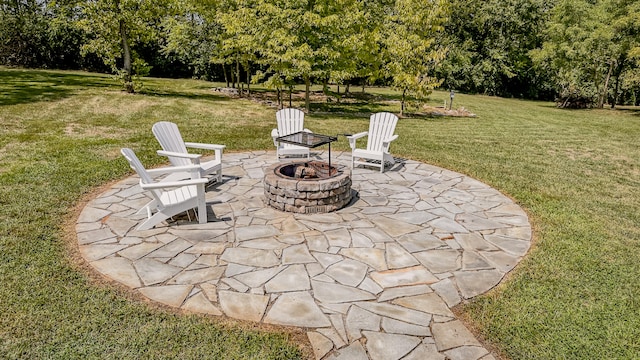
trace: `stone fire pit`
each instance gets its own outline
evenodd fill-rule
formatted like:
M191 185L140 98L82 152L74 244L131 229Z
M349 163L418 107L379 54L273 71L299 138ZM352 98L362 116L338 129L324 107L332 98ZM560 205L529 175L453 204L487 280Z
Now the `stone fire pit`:
M295 161L297 162L278 163L271 166L265 170L264 189L267 204L279 210L298 213L324 213L341 209L351 201L351 174L350 169L343 167L338 168L334 166L329 167L328 163L316 161Z

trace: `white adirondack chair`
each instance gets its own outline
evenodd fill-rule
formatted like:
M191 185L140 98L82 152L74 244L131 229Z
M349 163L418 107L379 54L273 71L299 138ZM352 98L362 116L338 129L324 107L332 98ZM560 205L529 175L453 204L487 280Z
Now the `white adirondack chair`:
M394 158L389 153L390 143L399 136L394 134L395 129L398 119L396 115L386 112L381 112L371 115L370 120L369 131L355 134L347 137L349 141L352 152L352 170L355 165L363 165L380 167L380 173L384 172L385 164L389 162L392 166L395 162ZM367 149L356 149L356 140L364 136L368 136Z
M296 155L300 156L310 157L310 153L309 148L292 144L281 143L276 140L277 137L288 135L301 131L311 132L310 130L304 128L304 112L300 110L291 108L285 108L276 112L277 124L277 129L273 129L271 133L277 152L277 157L279 160L281 156Z
M212 178L221 183L222 177L222 153L225 146L216 144L208 144L188 142L184 142L176 123L162 121L154 124L152 128L153 133L163 149L156 152L160 155L168 157L173 166L199 165L199 175L202 177ZM215 151L214 159L206 162L201 162L201 154L192 154L188 153L187 147L192 148L211 150ZM182 175L178 174L171 176L171 179L188 178L191 174L183 173Z
M199 178L176 181L154 181L152 176L165 173L178 172L190 172L197 173L199 169L197 165L192 165L161 168L146 170L131 148L122 148L121 153L127 160L132 168L136 171L140 178L139 184L143 190L147 190L152 195L153 200L144 206L139 212L146 210L148 219L138 226L136 230L145 230L150 229L164 220L193 208L197 208L199 223L203 224L207 222L206 204L205 195L205 184L209 181L205 178Z

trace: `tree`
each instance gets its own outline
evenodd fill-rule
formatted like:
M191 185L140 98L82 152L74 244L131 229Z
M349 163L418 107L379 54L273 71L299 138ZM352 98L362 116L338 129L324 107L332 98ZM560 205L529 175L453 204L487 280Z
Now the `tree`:
M314 0L295 2L283 2L276 0L259 0L257 4L257 16L260 20L257 25L256 37L259 43L260 63L266 66L266 71L261 76L268 76L267 83L278 88L297 78L302 78L305 84L305 107L309 112L310 88L312 81L328 82L332 75L338 77L347 77L347 62L340 60L348 57L347 50L353 46L347 39L352 33L352 25L358 18L361 13L358 9L359 3L354 0ZM349 13L352 17L343 15ZM346 71L340 73L341 69Z
M344 81L357 75L357 61L367 49L362 49L362 39L367 35L362 32L361 21L365 13L362 2L354 0L317 0L293 2L285 2L277 0L220 0L226 4L225 10L218 13L217 19L224 28L223 48L222 56L239 62L246 70L254 61L260 68L252 78L253 82L264 80L268 86L277 90L279 95L284 87L291 85L294 80L301 79L305 82L305 108L309 109L310 85L315 82L326 84L329 80Z
M533 70L529 51L540 46L543 40L541 32L548 20L553 1L549 0L453 0L451 4L451 15L440 40L450 51L438 70L438 74L444 79L443 86L449 89L455 89L466 92L505 96L513 96L535 98L545 97L548 93L547 80L544 73L538 73Z
M0 3L0 63L10 65L20 65L30 67L39 67L46 64L46 52L41 50L47 47L48 21L48 15L46 11L46 6L42 1L28 0L2 0Z
M223 31L221 47L222 53L226 55L227 62L235 66L235 77L240 85L240 95L243 92L241 80L241 67L245 69L246 77L245 76L248 93L251 80L251 64L256 61L256 56L261 45L258 41L258 31L261 19L256 16L258 12L259 1L255 0L226 0L226 10L218 13L217 19L223 26Z
M254 83L266 79L265 84L270 88L276 89L278 93L278 101L281 105L281 91L287 85L292 84L296 78L300 78L309 63L297 60L311 56L310 49L299 37L300 24L298 20L300 18L302 5L293 3L284 3L280 4L271 0L263 0L255 3L256 16L259 20L253 29L254 41L260 44L258 49L259 55L257 61L263 69L257 72L253 79Z
M618 101L621 86L638 89L638 68L640 64L640 3L636 1L624 0L614 0L607 3L607 11L612 13L613 22L611 24L613 31L613 40L618 46L615 50L615 60L613 60L612 75L615 80L615 84L611 100L611 106L614 107ZM603 91L599 105L602 106L607 93ZM604 91L609 91L606 87Z
M575 0L561 0L553 11L553 16L546 32L546 40L540 49L532 50L532 55L539 69L552 73L559 98L559 104L563 107L581 107L592 106L603 107L610 91L612 77L619 79L628 71L633 68L633 49L638 46L638 29L640 25L637 2L628 0L607 0L597 1Z
M356 22L354 46L356 49L353 59L356 68L355 77L361 79L363 92L367 83L372 84L386 76L384 70L384 62L383 45L385 34L386 18L395 2L394 0L363 0L361 3L365 11L358 21Z
M438 83L428 74L444 52L434 46L434 34L440 30L446 11L443 0L423 2L416 0L319 0L293 1L271 0L209 0L206 4L192 7L191 24L185 24L186 15L173 19L172 31L168 43L170 51L178 52L194 38L188 34L206 24L219 24L219 30L208 34L206 44L217 44L204 47L211 51L210 60L218 63L235 64L237 79L241 65L245 69L247 82L251 76L251 82L263 81L280 94L282 89L301 79L305 84L305 108L309 111L311 83L327 84L330 80L342 84L356 77L367 78L389 77L396 80L396 85L415 98L424 96ZM251 64L257 65L257 73L251 74ZM391 61L385 68L385 60Z
M448 9L446 0L396 0L386 20L385 38L383 43L386 56L386 62L385 66L387 73L392 79L393 86L402 91L401 116L404 112L408 96L418 100L426 99L433 89L442 83L432 75L437 63L444 58L446 50L436 45L436 36L443 28Z
M147 64L143 59L139 58L133 49L135 45L150 41L154 41L158 35L160 23L163 17L170 13L173 4L166 0L89 0L78 3L82 11L82 17L79 22L82 27L90 36L88 41L82 49L87 53L94 53L100 56L107 65L122 79L125 90L131 93L135 91L133 79L133 75L144 75L148 70Z
M190 66L195 77L207 80L213 80L214 75L211 69L211 64L223 64L224 59L219 56L222 52L222 39L223 29L221 24L216 19L217 9L214 4L201 1L197 2L183 1L177 3L177 15L165 18L162 26L165 33L166 43L163 49L164 56L174 56ZM223 72L228 85L227 75L223 66Z

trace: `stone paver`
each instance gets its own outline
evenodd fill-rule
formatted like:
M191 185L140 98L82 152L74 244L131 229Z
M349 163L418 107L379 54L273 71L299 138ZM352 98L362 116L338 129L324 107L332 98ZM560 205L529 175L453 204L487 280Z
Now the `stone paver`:
M412 336L366 331L363 333L367 340L366 347L368 351L369 355L372 360L397 360L401 358L412 350L421 342L420 338Z
M135 176L123 180L87 204L77 220L76 230L80 253L100 273L137 291L151 300L188 311L272 324L305 328L316 359L492 359L492 355L452 313L449 307L494 288L530 249L531 229L525 212L508 198L483 183L454 172L414 161L404 160L383 174L373 169L355 168L352 173L354 197L350 205L336 212L325 214L297 214L281 212L264 205L263 184L264 169L276 161L275 153L261 152L224 154L223 182L209 187L207 193L209 222L202 225L181 216L147 231L136 231L134 226L145 217L135 212L150 200L139 188ZM345 165L350 163L350 154L333 152L332 163ZM326 159L326 152L316 152L314 157Z
M328 318L320 309L309 292L305 292L287 293L280 295L266 316L264 321L271 324L318 328L331 326L331 322Z

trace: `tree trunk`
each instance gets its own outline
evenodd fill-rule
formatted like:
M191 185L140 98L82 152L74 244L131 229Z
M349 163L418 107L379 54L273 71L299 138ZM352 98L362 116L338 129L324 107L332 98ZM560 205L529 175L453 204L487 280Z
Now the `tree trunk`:
M249 62L247 62L246 69L246 74L247 92L247 96L250 96L250 81L251 73L250 66Z
M230 64L230 69L229 69L231 80L231 84L232 88L236 89L236 83L235 72L233 70L233 64Z
M345 90L345 94L348 95L350 90L350 84L348 83L344 86L346 87Z
M613 69L614 59L610 60L610 65L609 70L605 79L605 81L603 87L598 103L598 108L603 108L604 103L608 89L608 85L611 75Z
M289 107L292 107L292 94L293 86L290 85L289 88Z
M282 109L281 92L281 91L280 87L277 87L277 99L278 109Z
M619 98L621 75L624 69L626 59L622 58L621 60L617 62L617 65L616 70L614 75L616 79L614 92L613 99L611 107L613 109L617 105Z
M305 83L305 105L306 113L309 113L310 109L310 78L307 76L306 75L304 79Z
M238 58L236 56L236 77L238 84L239 94L241 98L243 94L243 83L241 82L240 73L240 66Z
M224 73L224 77L226 84L226 86L228 89L230 84L226 68L224 62L222 65L223 75Z
M404 114L405 107L406 89L404 89L402 94L401 103L401 107L400 116L402 117Z
M620 76L619 75L616 77L615 88L611 106L611 110L615 108L618 101L619 89L620 80Z
M128 35L125 22L121 19L119 22L119 30L121 38L123 50L123 55L124 85L125 90L129 93L134 93L134 88L132 80L132 65L131 52L129 44Z

